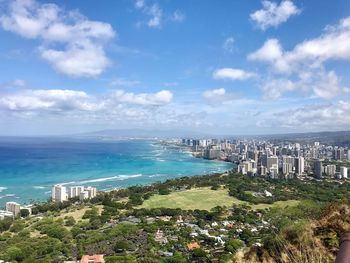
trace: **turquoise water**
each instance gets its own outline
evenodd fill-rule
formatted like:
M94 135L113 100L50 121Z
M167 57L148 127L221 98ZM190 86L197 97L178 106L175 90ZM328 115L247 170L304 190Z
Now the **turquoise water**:
M16 201L23 204L38 201L47 200L50 196L51 185L59 183L69 186L74 185L95 186L99 190L108 190L140 184L142 185L177 177L207 174L226 171L232 168L232 164L218 161L211 161L195 158L189 153L182 150L163 146L154 141L128 140L121 140L117 141L60 139L38 138L0 138L0 206L9 201Z

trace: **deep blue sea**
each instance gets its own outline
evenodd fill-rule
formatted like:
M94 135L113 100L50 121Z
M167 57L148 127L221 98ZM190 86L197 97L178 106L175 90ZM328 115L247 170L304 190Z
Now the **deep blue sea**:
M180 149L174 149L170 147L164 147L155 141L137 140L84 140L61 138L0 138L0 206L9 201L15 201L23 204L35 201L47 200L50 196L51 187L55 184L94 186L99 190L108 190L140 184L142 185L177 177L208 174L215 172L222 172L232 168L232 164L218 161L211 161L195 158L191 154Z

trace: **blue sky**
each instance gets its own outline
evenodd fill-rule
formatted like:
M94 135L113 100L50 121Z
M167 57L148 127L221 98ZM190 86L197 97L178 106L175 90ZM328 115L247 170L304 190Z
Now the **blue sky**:
M54 1L23 0L12 1L0 0L0 135L27 135L64 134L113 128L182 129L224 134L256 134L334 130L350 130L350 78L349 74L350 46L350 2L345 0L327 1L310 0L306 1L260 1L232 0L213 1L186 0Z

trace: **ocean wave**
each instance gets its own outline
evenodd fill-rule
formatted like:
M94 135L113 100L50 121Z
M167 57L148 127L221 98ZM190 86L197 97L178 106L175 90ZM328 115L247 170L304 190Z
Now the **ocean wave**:
M2 192L8 189L7 187L0 187L0 192Z
M135 174L133 175L120 175L109 177L100 178L85 180L78 181L74 181L66 183L62 183L61 185L66 185L79 184L83 184L94 183L107 181L118 180L126 180L132 178L134 178L142 176L142 174Z
M1 199L9 197L15 197L15 194L7 194L3 196L0 196L0 200Z
M147 176L150 178L159 177L167 176L164 174L153 174L155 175L151 175Z
M34 189L45 189L47 187L43 186L33 186Z

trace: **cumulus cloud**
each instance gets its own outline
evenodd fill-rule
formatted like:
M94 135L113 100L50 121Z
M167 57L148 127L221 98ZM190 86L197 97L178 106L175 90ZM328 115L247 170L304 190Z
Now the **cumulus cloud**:
M86 125L100 127L172 127L176 126L178 128L183 126L194 125L202 120L205 114L202 109L193 108L192 105L173 105L172 101L173 95L170 91L164 90L153 93L133 93L118 90L99 95L88 93L84 91L66 90L22 90L9 93L2 93L0 97L0 120L13 120L17 123L31 122L35 123L40 122L48 122L58 126L62 124L77 126ZM35 126L46 131L47 127L43 127Z
M99 106L99 105L91 101L91 99L86 93L82 91L64 90L27 90L3 96L0 99L0 108L11 111L55 111L57 112L62 111L81 110L85 111L96 110Z
M271 27L276 27L285 22L292 16L299 14L301 11L292 1L288 0L284 0L279 4L275 3L271 1L264 0L262 2L263 8L254 12L250 14L250 18L260 29L265 30Z
M313 104L304 106L299 108L281 111L273 114L269 117L262 121L258 123L259 126L266 127L279 127L287 129L298 130L302 129L305 130L335 130L350 129L350 101L339 101L334 103L320 104Z
M227 92L226 91L224 88L219 88L217 89L207 90L202 93L203 98L209 103L212 104L212 103L216 104L218 103L222 103L226 101L230 101L238 98L237 97L235 94Z
M4 30L12 32L26 38L42 40L42 44L39 49L42 58L50 63L58 71L65 74L76 77L92 77L100 75L110 63L105 53L105 44L116 35L110 24L97 21L89 20L77 11L68 11L64 10L55 4L41 4L33 0L17 0L9 2L6 12L0 16L0 25Z
M214 79L223 80L245 80L254 77L255 75L254 73L245 71L240 69L230 68L220 68L222 69L218 69L213 72L213 77Z
M24 90L7 94L3 94L0 99L0 109L12 112L36 112L40 113L45 112L59 112L66 113L72 111L97 112L100 111L109 111L120 105L158 106L162 106L171 102L173 95L170 91L164 90L154 93L142 93L138 94L125 92L121 90L118 90L107 96L98 96L90 95L83 91L53 89L51 90Z
M278 39L268 39L261 48L248 55L248 60L263 62L270 66L275 77L271 80L271 78L266 79L262 87L263 91L268 93L268 97L273 98L279 98L284 92L293 91L312 91L315 96L328 99L349 91L349 88L343 86L340 79L334 70L325 71L325 63L334 60L350 60L350 17L341 20L336 26L327 26L322 35L316 38L303 41L295 46L292 50L288 51L284 50ZM288 77L280 77L275 75L283 75Z
M323 34L319 37L302 42L298 44L290 51L284 51L281 45L277 39L268 39L261 48L254 52L248 55L248 59L254 61L261 61L270 64L278 73L290 73L299 70L301 65L302 66L306 64L315 67L322 65L323 62L330 60L350 60L350 17L341 20L337 26L327 26Z
M140 105L148 105L159 106L164 105L170 103L173 97L173 93L167 90L162 90L156 93L141 93L139 94L129 93L122 90L119 90L115 92L114 97L118 102L133 104Z

